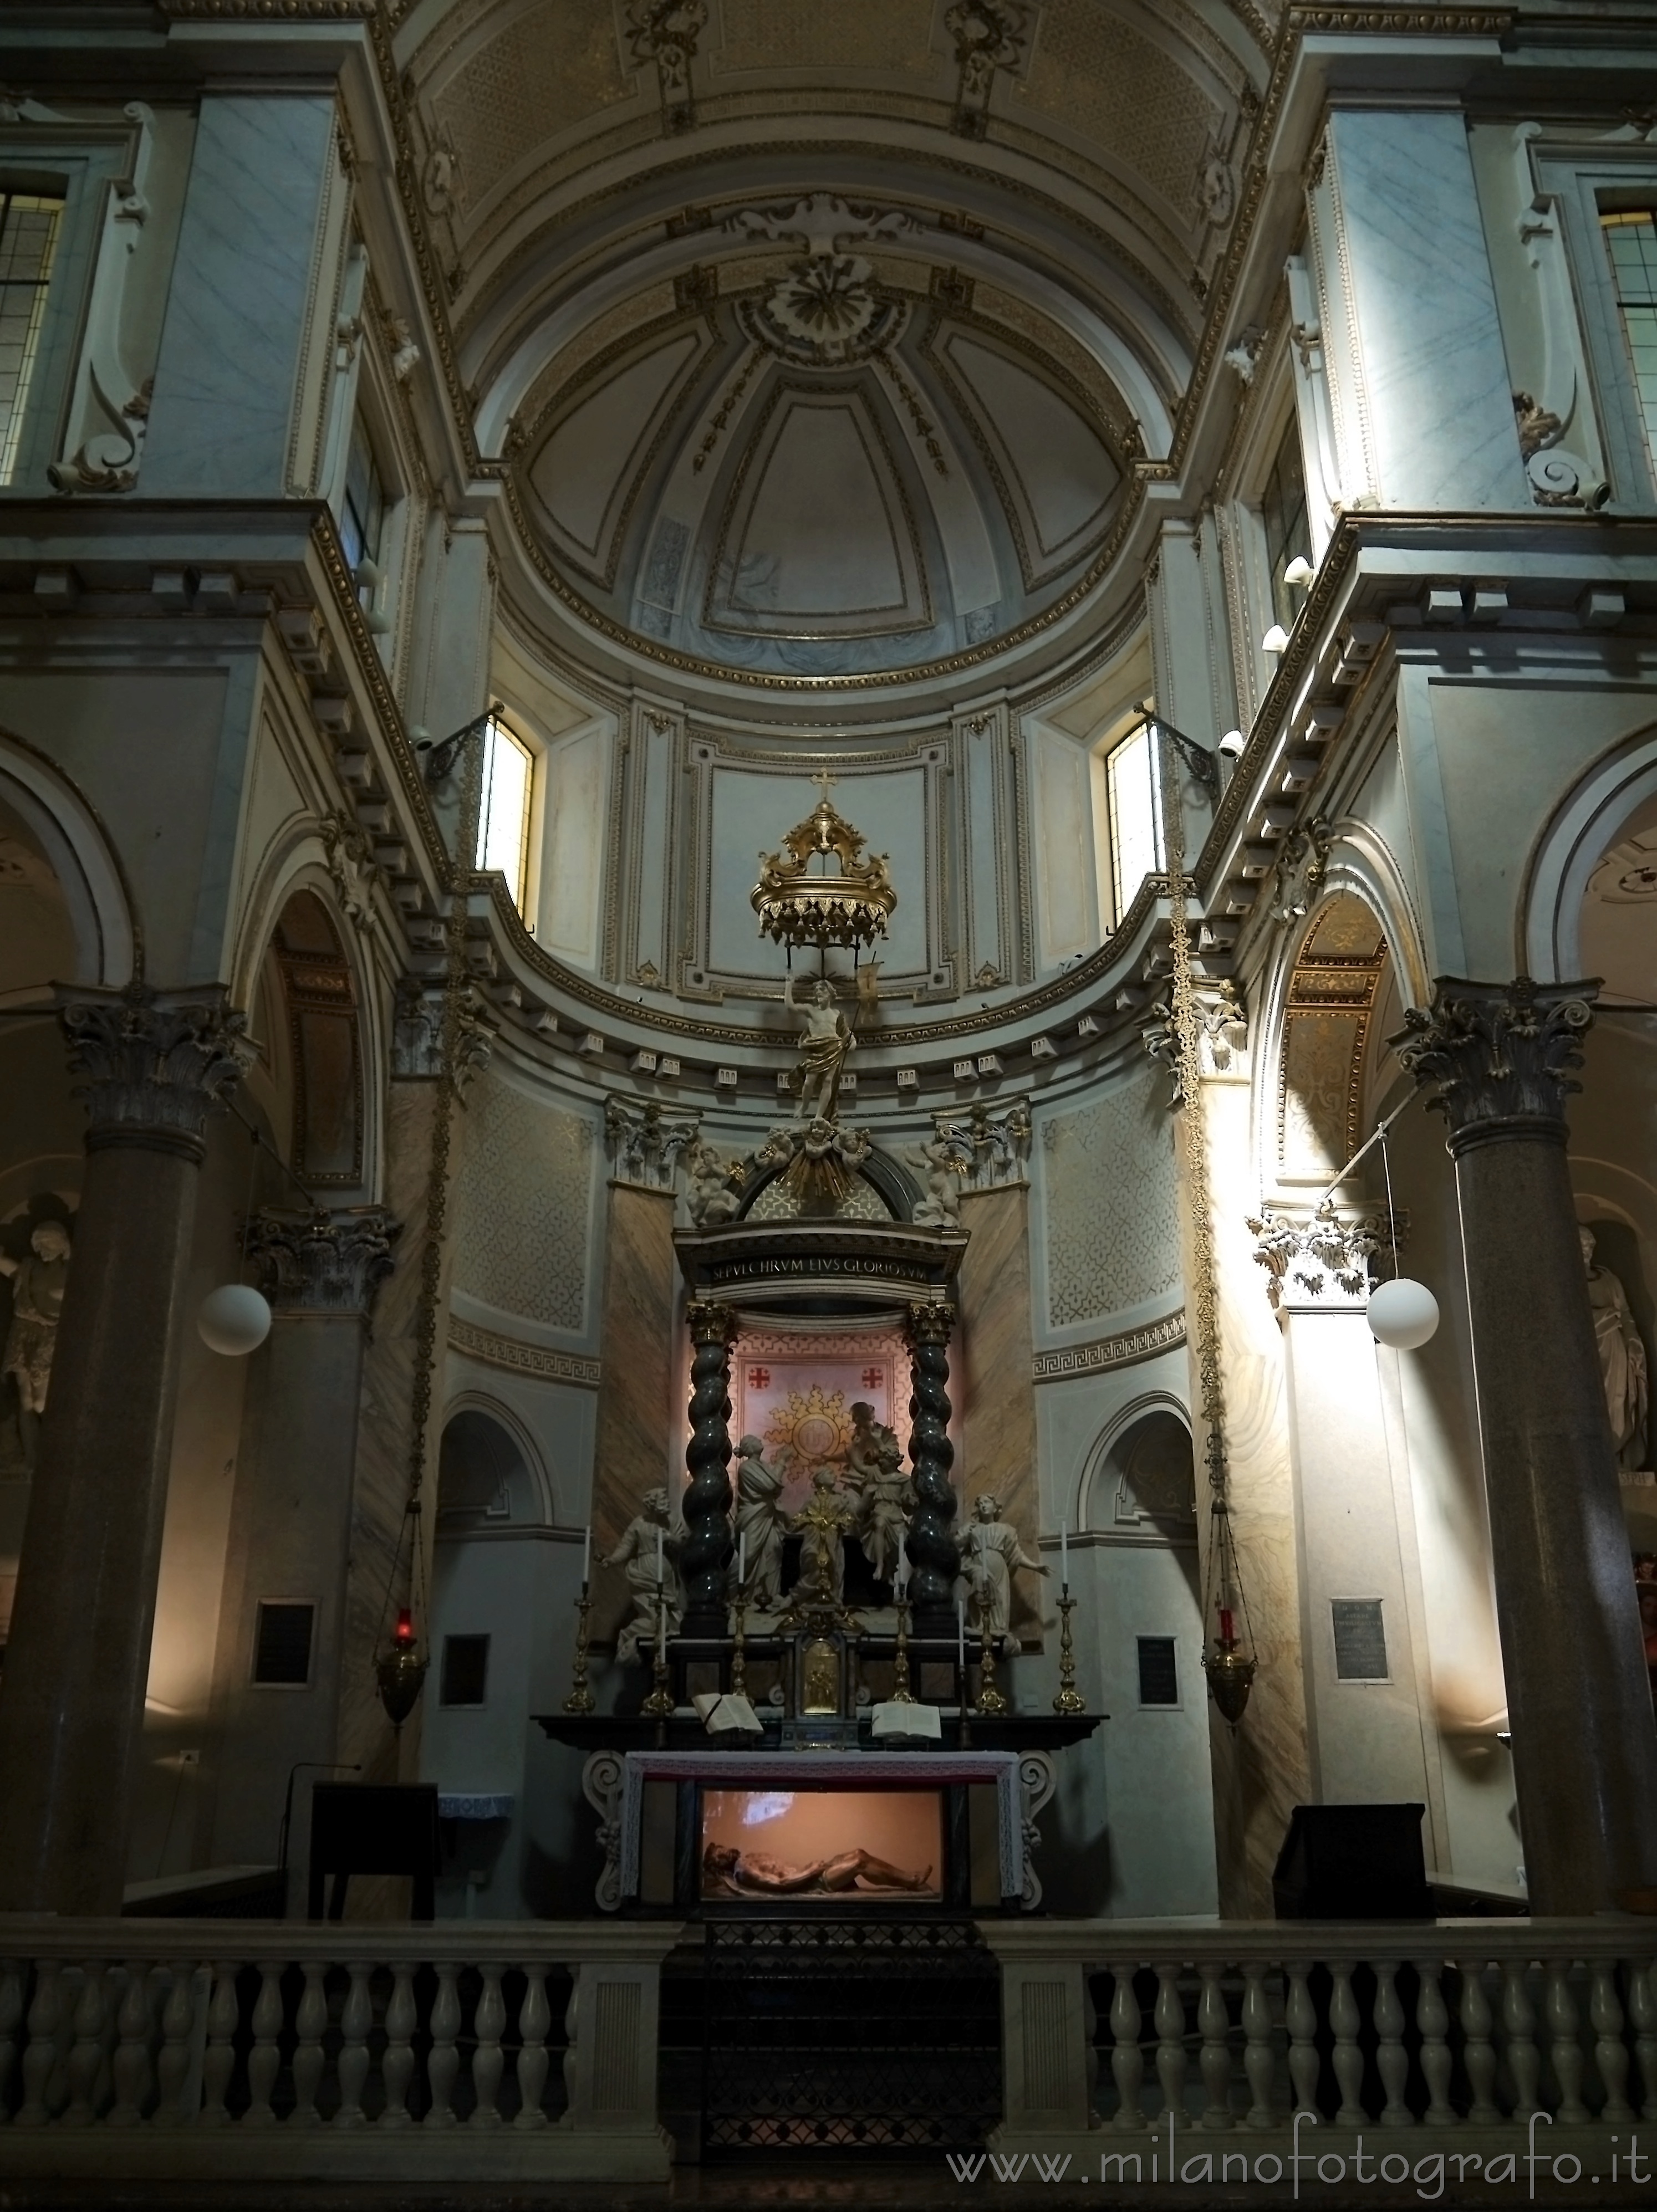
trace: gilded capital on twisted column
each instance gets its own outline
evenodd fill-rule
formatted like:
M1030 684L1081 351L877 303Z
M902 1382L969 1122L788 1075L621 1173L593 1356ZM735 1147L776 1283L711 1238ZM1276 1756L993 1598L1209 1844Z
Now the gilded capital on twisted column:
M732 1340L735 1333L734 1317L730 1309L717 1303L693 1300L685 1306L685 1322L688 1333L693 1344L727 1344Z
M1523 975L1505 985L1447 977L1435 979L1432 1006L1406 1012L1406 1028L1389 1041L1419 1087L1435 1087L1428 1103L1446 1115L1452 1152L1502 1136L1550 1137L1563 1141L1565 1099L1581 1087L1571 1073L1582 1065L1581 1039L1593 1022L1592 1003L1600 987L1597 979L1544 986Z
M368 1317L378 1287L394 1266L393 1247L403 1226L381 1207L362 1207L314 1212L262 1208L248 1224L248 1249L260 1270L260 1286L276 1312L343 1317Z
M929 1345L946 1346L949 1343L956 1316L955 1308L951 1304L913 1303L909 1306L907 1332L911 1346Z
M137 980L119 991L61 986L58 994L59 1017L68 1041L69 1071L87 1079L76 1087L88 1109L88 1150L125 1145L178 1152L198 1162L204 1155L206 1115L223 1109L258 1048L246 1033L246 1014L229 1006L222 985L162 993Z

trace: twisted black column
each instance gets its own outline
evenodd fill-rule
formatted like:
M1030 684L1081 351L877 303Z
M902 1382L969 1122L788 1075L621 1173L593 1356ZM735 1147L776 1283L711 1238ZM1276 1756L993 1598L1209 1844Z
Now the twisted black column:
M959 1572L959 1548L953 1532L957 1501L949 1477L954 1451L947 1430L950 1414L947 1346L956 1313L951 1305L911 1305L907 1334L911 1355L913 1387L910 1407L911 1481L917 1502L910 1523L906 1549L911 1565L910 1589L917 1636L953 1636L955 1629L954 1585Z
M686 1318L693 1347L690 1414L692 1432L685 1453L691 1480L683 1496L683 1512L686 1532L679 1565L685 1600L682 1632L688 1636L723 1636L727 1626L726 1574L733 1547L730 1512L734 1498L728 1472L730 1455L729 1347L734 1327L728 1308L694 1301L687 1307Z

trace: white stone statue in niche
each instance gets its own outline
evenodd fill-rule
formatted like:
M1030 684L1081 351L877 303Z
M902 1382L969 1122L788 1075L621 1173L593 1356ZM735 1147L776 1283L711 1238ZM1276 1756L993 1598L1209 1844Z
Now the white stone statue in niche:
M746 1170L743 1161L722 1159L712 1142L698 1136L685 1155L687 1185L687 1207L697 1229L707 1229L726 1223L736 1216Z
M838 1094L845 1061L857 1041L837 1005L834 984L825 976L812 983L809 1001L802 1006L795 996L793 974L785 976L783 1003L804 1017L803 1057L793 1074L800 1093L795 1119L834 1122L838 1117Z
M666 1606L667 1634L677 1633L683 1608L675 1569L680 1540L670 1529L670 1501L665 1486L646 1492L641 1511L630 1523L613 1550L599 1562L605 1568L625 1568L634 1614L622 1627L617 1641L617 1657L625 1662L654 1645L660 1632L661 1607Z
M18 1396L18 1429L24 1468L34 1471L40 1416L44 1413L72 1249L68 1231L62 1223L49 1218L38 1223L32 1233L30 1255L19 1261L0 1254L0 1272L13 1277L12 1316L4 1348L3 1373L14 1380Z
M775 1612L781 1601L781 1567L784 1531L779 1506L785 1476L765 1460L763 1441L752 1434L743 1437L738 1444L734 1477L736 1501L736 1530L746 1561L746 1602L759 1612Z
M1621 1281L1613 1272L1595 1261L1595 1236L1583 1226L1579 1231L1608 1413L1619 1468L1628 1472L1640 1471L1645 1464L1648 1407L1648 1358Z
M913 1494L902 1466L902 1449L895 1431L875 1419L874 1406L859 1401L850 1407L854 1430L845 1451L850 1482L859 1494L860 1515L857 1533L877 1582L890 1582L900 1559Z
M1012 1654L1019 1648L1009 1633L1013 1572L1019 1568L1045 1576L1050 1571L1045 1565L1023 1554L1015 1528L1001 1518L1002 1503L994 1493L985 1492L974 1500L974 1520L965 1533L962 1566L969 1611L976 1626L997 1653Z

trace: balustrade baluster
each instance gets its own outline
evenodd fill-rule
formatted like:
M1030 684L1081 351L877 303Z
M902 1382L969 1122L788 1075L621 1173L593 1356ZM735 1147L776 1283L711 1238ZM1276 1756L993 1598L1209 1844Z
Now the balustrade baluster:
M1288 2069L1294 2093L1295 2109L1316 2115L1319 2060L1315 2043L1317 2016L1309 1990L1310 1961L1293 1960L1287 1962L1289 1987L1286 2007L1286 2023L1289 2035Z
M1229 2102L1231 2055L1229 2045L1229 2018L1221 1979L1226 1969L1222 1962L1203 1962L1199 1967L1201 1987L1197 2009L1197 2024L1202 2040L1198 2063L1205 2096L1200 2124L1204 2129L1219 2131L1232 2129L1234 2122Z
M169 1983L161 2020L162 2044L157 2063L157 2104L153 2124L167 2129L182 2126L188 2118L182 2106L191 2069L191 2046L196 2014L196 1967L192 1962L174 1961L168 1969Z
M1570 1961L1550 1961L1546 1966L1545 2011L1549 2034L1549 2055L1561 2092L1556 2122L1569 2125L1585 2125L1591 2117L1581 2094L1586 2062L1580 2039L1580 2014L1569 1984Z
M501 2041L505 2019L505 2008L501 1984L501 1968L491 1964L480 1967L483 1984L474 2016L475 2045L472 2068L475 2103L470 2123L474 2127L489 2128L499 2125L498 2093L505 2063Z
M49 2121L48 2094L58 2057L57 2035L64 2016L64 1998L61 1965L56 1960L37 1961L35 1988L26 2021L27 2039L22 2057L23 2100L15 2123L21 2127L43 2126Z
M1441 1987L1440 1966L1432 1960L1419 1960L1415 1962L1419 1984L1416 2012L1416 2026L1422 2039L1420 2063L1429 2089L1429 2103L1423 2119L1430 2126L1444 2126L1459 2124L1448 2096L1453 2059L1447 2043L1449 2014Z
M1502 2014L1505 2040L1505 2054L1514 2087L1514 2119L1522 2123L1540 2108L1538 2089L1541 2060L1535 2039L1536 2014L1525 1982L1528 1962L1510 1958L1502 1966L1503 1988Z
M244 2124L251 2127L273 2126L277 2119L270 2100L281 2061L277 2040L283 2023L280 1962L266 1961L259 1963L260 1985L251 2019L254 2042L248 2060L249 2104Z
M68 2063L70 2100L62 2118L65 2125L90 2126L96 2121L98 2077L103 2064L102 2039L106 2022L105 1966L100 1961L86 1961L83 1966L82 1988L74 2014L74 2040Z
M1133 1984L1134 1967L1126 1961L1112 1966L1114 1984L1109 2018L1113 2039L1110 2066L1119 2101L1112 2125L1122 2132L1143 2132L1148 2124L1142 2102L1144 2063L1140 2039L1142 2030L1142 2014Z
M151 1986L149 1968L145 1962L135 1960L127 1962L126 1978L117 2016L119 2043L113 2066L114 2100L105 2123L113 2128L139 2125L152 2087L149 2042L151 2019Z
M1165 2110L1175 2112L1182 2120L1185 2117L1184 2094L1187 2063L1184 2042L1185 2022L1184 2002L1178 1986L1178 1969L1174 1965L1157 1965L1159 1985L1153 2018L1159 2039L1155 2063Z
M386 2100L378 2124L387 2129L403 2129L412 2123L406 2100L414 2069L412 2038L417 2018L413 1986L414 1967L400 1962L393 1968L393 1984L385 2017L387 2046L381 2063Z
M304 1984L295 2016L296 2043L292 2064L295 2100L290 2124L308 2129L320 2124L318 2096L325 2064L323 2038L327 2024L326 1963L309 1960L303 1964Z
M1385 2103L1379 2117L1381 2125L1395 2128L1412 2127L1416 2124L1404 2097L1409 2063L1403 2040L1406 2016L1396 1986L1397 1961L1372 1961L1376 1984L1374 2020L1378 2038L1377 2066L1385 2094Z
M545 2044L551 2023L551 2012L545 1990L545 1966L527 1964L524 1967L526 1987L519 2014L520 2051L515 2069L521 2102L514 2125L521 2130L539 2130L547 2124L542 2098L551 2061Z
M341 2018L342 2041L338 2063L340 2102L332 2124L338 2128L354 2129L367 2124L362 2097L369 2067L368 2038L374 2021L370 1979L373 1969L369 1962L348 1962L349 1987Z
M1363 2066L1362 2056L1357 2041L1362 2015L1351 1985L1352 1961L1329 1961L1332 1984L1330 2008L1330 2021L1336 2042L1331 2059L1341 2099L1332 2124L1338 2127L1361 2128L1367 2119L1360 2098Z
M1626 2123L1636 2117L1627 2094L1630 2059L1623 2033L1624 2015L1617 1994L1615 1961L1596 1961L1592 1969L1590 2021L1595 2032L1594 2060L1606 2094L1599 2118L1601 2123Z
M237 1962L219 1962L214 1968L215 1979L208 2012L208 2043L203 2071L204 2097L197 2124L205 2126L222 2126L229 2120L226 2098L235 2064L234 2038L239 2014L236 1985Z
M1459 2021L1465 2040L1463 2057L1472 2095L1467 2118L1472 2125L1494 2125L1502 2118L1495 2096L1497 2062L1492 2038L1493 2012L1483 1986L1484 1963L1481 1960L1458 1961L1460 1980Z
M577 2040L580 2026L578 2000L582 1969L578 1965L572 1972L570 1997L567 2006L564 2023L565 2046L563 2065L565 2085L567 2110L573 2109L576 2099L577 2077Z
M1657 1962L1647 1960L1634 1960L1628 1964L1630 2012L1636 2031L1636 2051L1642 2088L1642 2118L1657 2123Z
M1242 2008L1242 2022L1245 2036L1244 2068L1252 2094L1246 2124L1256 2129L1268 2129L1276 2124L1272 2098L1276 2059L1272 2046L1272 2014L1264 1979L1267 1969L1262 1962L1244 1965L1245 1989Z
M9 2094L11 2080L21 2046L26 1968L21 1961L8 1960L0 1963L0 2126L9 2123Z
M1092 1978L1084 1966L1081 1980L1083 2011L1084 2049L1083 2061L1086 2106L1090 2125L1097 2124L1099 2059L1097 2039L1099 2019L1092 1992Z
M455 1965L442 1961L436 1966L438 1986L430 2016L432 2046L426 2063L430 2103L424 2124L428 2128L448 2128L457 2124L451 2100L459 2064L457 2039L461 2018L457 1984L459 1969Z

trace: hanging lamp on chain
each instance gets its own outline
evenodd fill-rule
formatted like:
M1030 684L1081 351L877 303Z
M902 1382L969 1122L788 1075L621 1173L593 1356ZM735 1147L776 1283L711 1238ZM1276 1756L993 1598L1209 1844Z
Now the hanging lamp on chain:
M1215 1705L1234 1729L1244 1716L1258 1667L1237 1556L1230 1508L1218 1320L1218 1299L1198 1026L1193 979L1179 750L1154 715L1148 718L1161 742L1161 775L1168 872L1173 1030L1185 1144L1185 1182L1191 1218L1193 1329L1210 1503L1210 1516L1203 1603L1203 1669Z
M764 935L789 948L855 949L886 935L888 921L898 903L885 854L864 854L865 837L838 813L827 794L833 779L825 772L813 781L821 787L821 796L812 814L786 834L780 851L760 858L760 877L749 896Z
M374 1662L379 1696L394 1731L399 1731L418 1700L429 1662L429 1655L422 1647L415 1615L427 1616L421 1534L421 1506L417 1494L411 1494L407 1504L393 1556L381 1621L381 1642ZM410 1555L407 1578L408 1602L397 1607L396 1627L385 1639L385 1623L392 1610L406 1541Z

